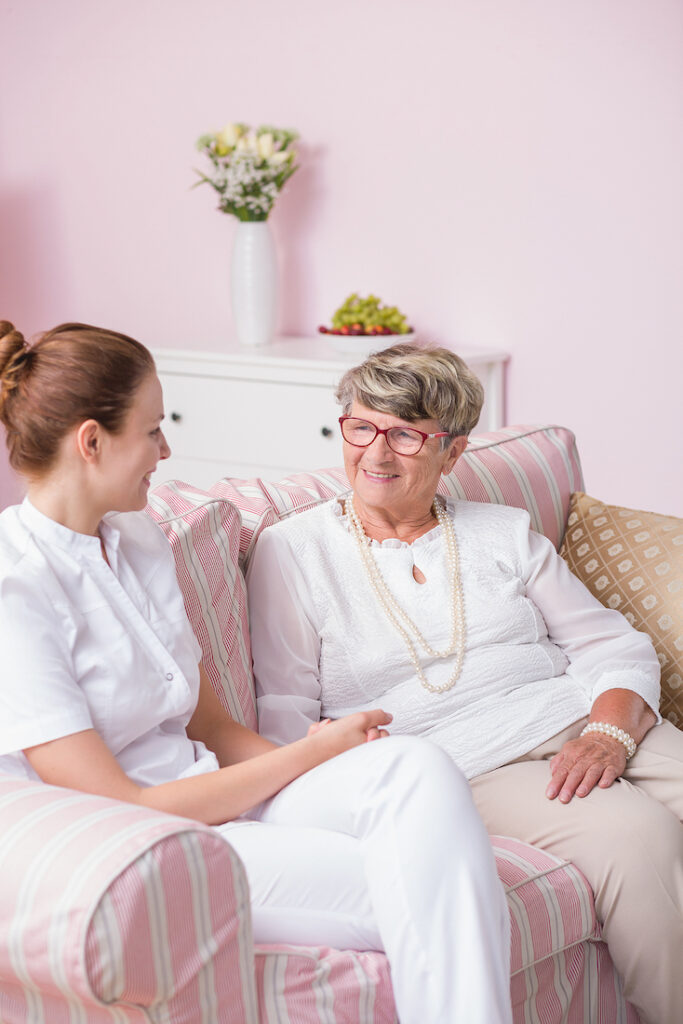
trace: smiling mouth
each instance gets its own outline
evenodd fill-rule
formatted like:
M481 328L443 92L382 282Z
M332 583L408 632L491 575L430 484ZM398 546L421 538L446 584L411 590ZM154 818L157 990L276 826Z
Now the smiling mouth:
M393 479L397 478L398 474L388 473L375 472L364 469L363 471L368 478L382 480L389 479Z

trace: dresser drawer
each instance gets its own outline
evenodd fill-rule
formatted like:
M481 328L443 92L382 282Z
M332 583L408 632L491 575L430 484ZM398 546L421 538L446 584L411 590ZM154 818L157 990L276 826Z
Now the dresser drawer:
M330 388L263 381L182 376L161 372L160 379L163 387L165 411L164 431L174 456L179 459L197 458L234 467L259 465L272 470L312 469L341 464L341 442L337 420L341 411Z

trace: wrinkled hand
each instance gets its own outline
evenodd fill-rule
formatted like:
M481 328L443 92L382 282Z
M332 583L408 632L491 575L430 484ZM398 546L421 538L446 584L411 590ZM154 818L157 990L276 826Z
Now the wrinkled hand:
M308 730L308 736L319 736L331 748L329 754L333 755L364 743L387 737L389 733L382 726L388 725L392 720L392 715L380 709L375 709L368 711L355 713L336 720L324 719L317 723L313 723Z
M546 790L546 795L550 800L559 797L560 803L568 803L574 795L584 798L597 785L601 788L609 788L624 771L627 763L625 748L622 743L608 736L596 733L592 733L566 742L562 748L550 761L551 781Z

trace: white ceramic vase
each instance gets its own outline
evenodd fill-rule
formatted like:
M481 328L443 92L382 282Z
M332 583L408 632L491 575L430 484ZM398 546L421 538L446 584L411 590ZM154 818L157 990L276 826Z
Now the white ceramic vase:
M275 332L277 297L277 267L273 238L267 221L253 222L238 221L234 239L231 272L232 310L237 339L240 345L253 346L263 345L273 341Z

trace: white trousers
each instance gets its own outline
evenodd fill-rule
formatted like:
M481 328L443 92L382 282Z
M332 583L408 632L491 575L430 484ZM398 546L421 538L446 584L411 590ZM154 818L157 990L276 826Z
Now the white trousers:
M228 823L220 829L244 862L250 886L255 938L257 942L282 942L385 951L390 962L397 1012L402 1024L511 1024L509 961L509 915L487 833L473 803L468 783L446 754L427 740L410 737L391 737L355 748L301 776L257 810L259 820Z

